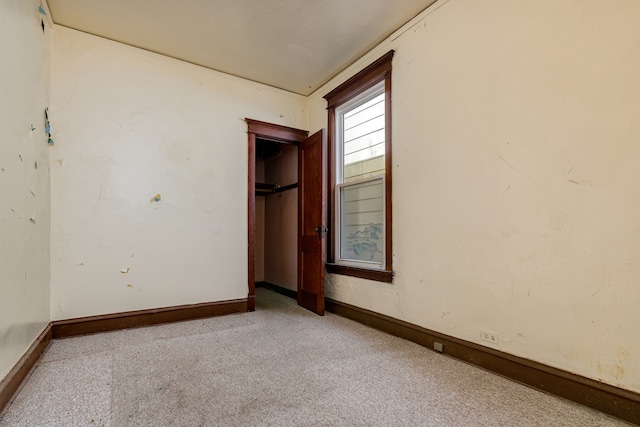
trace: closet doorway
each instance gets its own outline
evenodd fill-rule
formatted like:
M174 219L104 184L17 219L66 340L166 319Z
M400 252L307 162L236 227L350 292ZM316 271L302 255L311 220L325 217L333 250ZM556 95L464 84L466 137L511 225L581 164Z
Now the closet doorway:
M277 289L296 297L299 305L319 315L324 315L324 284L328 223L327 208L327 165L328 153L325 129L320 130L308 138L307 131L246 119L248 128L248 311L255 311L255 289L257 279L261 273L265 279L259 282L275 285ZM257 197L266 197L263 202Z
M261 284L274 285L297 296L298 283L298 217L299 213L298 194L298 171L299 144L307 138L309 132L250 119L246 119L248 126L248 289L248 307L250 311L255 311L255 286Z

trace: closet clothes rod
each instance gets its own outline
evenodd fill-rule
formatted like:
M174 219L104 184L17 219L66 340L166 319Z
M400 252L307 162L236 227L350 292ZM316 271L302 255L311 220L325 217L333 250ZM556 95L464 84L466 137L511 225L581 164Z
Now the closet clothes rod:
M296 183L284 186L280 186L277 184L268 184L256 183L255 187L256 195L262 195L266 196L267 195L274 194L290 190L298 187L298 183Z

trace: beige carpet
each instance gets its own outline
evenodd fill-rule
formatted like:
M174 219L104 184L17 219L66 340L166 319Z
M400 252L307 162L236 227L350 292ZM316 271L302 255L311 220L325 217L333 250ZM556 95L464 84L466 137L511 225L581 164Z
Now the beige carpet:
M582 406L550 396L413 344L331 314L320 317L299 308L293 300L264 289L257 289L257 312L55 341L13 403L0 417L0 426L386 426L618 426L628 424Z

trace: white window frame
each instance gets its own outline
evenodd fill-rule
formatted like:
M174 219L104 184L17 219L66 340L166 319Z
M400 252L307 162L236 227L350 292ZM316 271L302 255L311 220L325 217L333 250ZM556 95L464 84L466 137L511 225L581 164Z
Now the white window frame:
M334 241L335 257L335 263L341 265L360 268L378 270L385 270L386 268L386 202L386 169L375 175L344 183L344 131L343 127L344 119L344 114L380 95L385 93L385 104L388 102L385 87L384 79L370 88L341 105L335 109L335 123L336 135L335 148L336 152L335 159L335 196L334 204L336 223L335 237ZM384 241L382 247L382 262L362 261L341 258L341 192L342 188L353 186L372 181L380 180L382 179L383 222L382 222Z

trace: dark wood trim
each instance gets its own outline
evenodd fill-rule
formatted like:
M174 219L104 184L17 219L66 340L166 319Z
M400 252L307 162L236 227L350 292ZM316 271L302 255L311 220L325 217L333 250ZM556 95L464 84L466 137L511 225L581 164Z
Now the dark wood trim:
M328 108L334 108L374 86L381 81L384 80L386 75L391 72L391 64L395 51L390 49L390 51L368 66L356 74L336 88L323 97L328 101Z
M254 294L248 296L247 301L247 311L249 312L251 312L255 311L255 289L253 290Z
M247 312L249 301L244 299L185 305L170 307L109 314L55 321L52 322L52 335L54 339L125 329L175 322L205 318L238 313Z
M248 133L253 134L259 137L282 142L284 143L293 144L300 142L307 138L309 132L302 130L279 125L246 118L245 120L248 126Z
M328 208L328 224L329 232L327 237L328 251L328 259L327 270L331 273L340 274L391 283L393 278L392 211L392 108L392 60L395 52L392 50L324 96L328 105L328 145L329 149L328 184L329 193ZM335 186L336 142L335 109L344 103L374 86L383 80L385 85L385 271L375 270L369 270L362 268L345 267L336 265L335 241L336 237L336 231L334 226L336 222L334 206L336 202L335 197Z
M609 385L604 383L526 359L433 331L396 319L364 309L326 298L326 310L399 337L415 342L430 349L434 349L434 341L444 344L444 354L471 364L540 390L581 404L633 423L640 425L640 394Z
M35 340L29 348L7 375L0 381L0 413L7 407L16 395L22 383L28 376L38 361L50 344L52 340L52 329L51 324L48 324L43 331Z
M256 288L261 287L259 288L264 288L293 299L297 301L297 292L265 281L260 282L256 282Z
M255 208L256 186L256 135L253 133L248 133L248 190L247 195L248 213L247 217L248 241L247 251L248 269L248 311L255 311L255 233Z
M308 137L308 131L293 128L265 122L251 119L245 118L248 130L248 189L247 200L248 212L247 216L248 226L248 250L247 254L248 262L248 293L247 302L249 311L255 311L255 199L256 195L255 166L256 138L268 139L286 144L298 145Z
M385 167L385 270L393 271L392 226L392 169L393 165L392 158L392 99L391 60L393 56L393 50L388 60L388 69L385 73Z
M335 108L328 108L328 115L327 140L327 167L327 192L328 196L327 205L327 224L328 232L326 236L327 246L327 262L332 263L335 261L335 235L336 213L333 207L335 204L335 192L336 170L335 135L336 131L335 114Z
M319 231L317 227L326 227L328 203L327 198L327 142L325 129L321 129L300 144L298 152L298 180L299 184L298 201L298 242L297 301L299 305L321 316L324 316L324 287L326 255L326 230ZM320 212L319 223L309 224L310 218L308 212ZM311 154L318 143L321 151L319 159ZM310 239L308 232L313 226L319 234ZM315 176L313 164L320 169L320 176ZM315 254L320 252L320 260ZM313 172L307 175L308 170ZM312 280L311 284L307 280ZM307 258L311 261L306 262Z
M393 283L394 271L384 270L365 269L353 267L330 263L326 263L327 272L334 274L338 274L370 280L388 283Z

